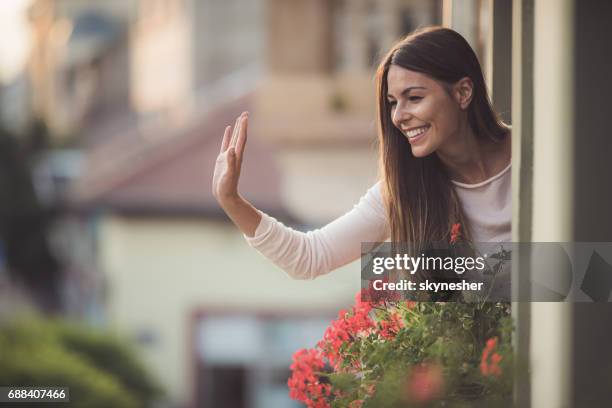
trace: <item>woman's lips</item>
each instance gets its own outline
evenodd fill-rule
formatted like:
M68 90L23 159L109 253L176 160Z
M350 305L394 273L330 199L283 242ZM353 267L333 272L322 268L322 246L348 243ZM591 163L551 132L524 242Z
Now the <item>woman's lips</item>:
M407 137L410 144L414 144L417 143L424 138L427 134L430 128L429 124L426 126L411 130L412 131L405 132L406 137ZM422 130L420 129L425 129L425 130L418 133L414 136L408 136L408 134L412 133L416 130Z

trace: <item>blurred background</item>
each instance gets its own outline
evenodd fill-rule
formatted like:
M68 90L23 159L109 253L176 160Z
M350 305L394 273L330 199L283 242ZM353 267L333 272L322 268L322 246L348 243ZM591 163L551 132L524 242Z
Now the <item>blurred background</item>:
M149 376L150 388L160 387L155 402L164 406L243 407L293 407L286 385L292 353L301 347L313 347L339 309L350 305L359 287L359 266L354 264L312 282L294 281L248 246L211 196L211 178L224 127L245 109L251 112L250 136L240 189L258 208L299 229L315 229L347 211L377 179L374 68L381 54L396 40L419 26L442 23L441 1L185 0L3 0L0 4L1 156L0 316L6 332L36 338L37 334L65 331L56 318L77 325L84 335L115 336L128 345ZM113 357L99 360L98 369L108 371ZM2 363L23 371L15 359ZM32 324L25 314L40 316ZM62 342L67 354L75 348ZM118 376L118 387L129 388Z
M294 281L252 249L219 208L211 194L211 178L224 127L246 109L252 114L240 190L257 208L302 231L319 227L347 211L377 179L374 66L394 41L418 27L440 23L460 31L475 49L484 68L496 108L509 123L512 93L520 121L513 132L523 139L521 180L524 192L518 239L530 240L532 186L534 81L536 90L535 111L542 103L550 72L533 70L534 49L551 50L559 44L553 29L558 3L542 0L534 20L534 1L434 0L1 0L0 7L0 383L11 385L57 384L72 386L73 406L252 407L294 407L286 386L293 351L314 345L338 310L351 304L359 286L359 265L355 263L314 281ZM529 313L522 310L521 339L528 340ZM570 117L552 107L550 119ZM518 78L511 89L512 63Z

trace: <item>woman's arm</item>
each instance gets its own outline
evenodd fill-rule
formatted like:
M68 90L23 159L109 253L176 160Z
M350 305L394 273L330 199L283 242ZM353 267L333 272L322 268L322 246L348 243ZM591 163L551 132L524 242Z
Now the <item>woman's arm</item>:
M213 194L223 209L238 228L243 232L248 243L293 277L297 279L312 279L361 257L361 242L377 242L385 240L388 236L387 225L381 197L379 184L373 186L352 210L320 229L305 233L293 230L253 207L250 203L241 197L237 188L247 136L248 113L245 112L237 119L233 129L229 125L225 131L220 152L216 162L213 179Z
M380 184L375 184L350 211L320 229L304 233L285 226L273 218L260 212L262 218L253 237L245 236L248 243L295 279L313 279L318 276L329 272L357 259L361 256L361 242L380 242L386 240L389 234L380 192Z

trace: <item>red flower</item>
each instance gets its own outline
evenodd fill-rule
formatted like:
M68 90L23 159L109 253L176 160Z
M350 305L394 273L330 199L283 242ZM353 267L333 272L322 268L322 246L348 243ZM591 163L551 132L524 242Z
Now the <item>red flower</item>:
M355 304L353 308L353 309L355 313L359 313L367 315L371 310L372 306L371 302L366 301L362 301L363 297L365 297L361 290L355 294Z
M460 223L456 223L452 225L451 232L450 244L455 244L459 239L461 235L461 225Z
M487 340L486 344L486 348L490 350L496 348L498 341L497 337L494 337Z
M439 364L429 364L425 363L414 367L408 379L406 390L408 400L414 401L418 403L425 403L437 398L441 395L443 389L444 383L442 368Z
M361 301L360 292L356 297L356 302L351 311L342 310L339 312L337 320L333 321L324 334L323 339L316 345L323 351L325 356L336 370L340 370L341 363L343 363L341 352L342 347L352 341L359 336L367 336L376 326L369 316L372 307L370 303ZM359 362L349 360L350 366L354 368L360 368Z
M502 356L498 354L495 350L497 346L498 341L497 337L493 337L486 342L486 346L482 354L480 366L481 373L485 376L500 376L502 373L501 369L498 364L502 361Z
M310 408L329 408L330 406L326 398L331 394L331 385L322 383L317 372L323 369L325 365L321 353L314 349L302 349L293 354L293 362L290 367L292 371L292 375L287 382L290 390L290 398L304 402Z

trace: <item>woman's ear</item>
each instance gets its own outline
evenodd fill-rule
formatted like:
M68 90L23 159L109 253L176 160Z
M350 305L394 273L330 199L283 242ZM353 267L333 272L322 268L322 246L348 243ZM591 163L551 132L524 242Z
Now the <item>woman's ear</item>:
M468 77L464 77L458 81L453 86L454 90L453 94L458 104L460 105L461 109L467 109L473 97L473 84L472 80Z

